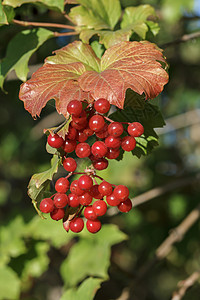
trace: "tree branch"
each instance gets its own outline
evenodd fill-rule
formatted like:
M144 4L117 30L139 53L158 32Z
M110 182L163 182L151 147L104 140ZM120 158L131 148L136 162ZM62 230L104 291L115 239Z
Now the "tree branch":
M13 18L12 22L21 26L28 26L45 27L61 28L75 30L75 27L73 26L63 24L51 23L35 22L21 21L14 19Z
M193 39L200 37L200 31L198 31L190 34L186 34L179 38L175 40L164 44L159 47L163 48L166 48L170 46L176 45L181 43L186 42Z

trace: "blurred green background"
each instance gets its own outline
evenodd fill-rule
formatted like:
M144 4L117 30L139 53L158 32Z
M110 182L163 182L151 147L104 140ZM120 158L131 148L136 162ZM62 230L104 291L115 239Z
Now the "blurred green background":
M191 227L181 241L175 244L167 256L159 261L154 261L156 250L167 237L170 231L181 223L184 218L198 205L200 197L199 185L200 175L200 38L192 39L185 42L165 46L166 43L173 41L184 35L200 31L200 2L196 0L157 0L141 1L121 0L123 6L146 4L154 6L159 17L160 33L152 41L164 48L164 53L170 66L170 80L163 93L151 103L157 103L162 112L167 125L162 129L157 130L160 145L149 156L139 159L127 153L121 162L112 161L107 169L100 174L114 184L124 183L130 188L132 198L158 187L165 187L165 192L160 191L160 195L137 207L127 214L118 214L113 210L103 219L104 229L96 235L90 235L85 232L79 236L67 233L63 230L61 222L42 221L37 215L27 194L27 185L32 174L49 168L50 155L45 150L46 139L42 132L43 128L53 126L57 120L53 102L49 102L38 120L34 121L19 100L18 95L21 82L12 74L6 80L4 88L8 93L0 92L1 105L0 114L0 226L0 300L27 300L116 299L151 300L171 299L173 293L177 288L177 283L200 269L200 225L199 220ZM22 19L28 15L32 21L64 22L60 14L37 6L26 4L17 10ZM69 42L69 38L50 39L31 57L30 65L38 65L55 50ZM0 59L5 56L7 44L21 28L12 25L0 28ZM185 300L198 300L200 296L199 279L184 296ZM90 292L93 283L95 288L104 281L95 296L81 294L80 287L84 290L83 281L87 277L86 290Z

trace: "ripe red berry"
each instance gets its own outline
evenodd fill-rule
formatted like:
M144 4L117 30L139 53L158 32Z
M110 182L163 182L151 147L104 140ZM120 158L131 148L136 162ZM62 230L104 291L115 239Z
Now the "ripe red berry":
M120 150L117 148L108 148L108 150L106 154L106 157L109 159L116 159L120 154Z
M87 220L86 224L87 230L91 233L97 233L101 228L101 222L97 219L95 220Z
M50 198L45 198L41 201L40 206L40 208L41 212L45 213L49 213L53 211L54 209L54 203L52 199Z
M77 138L78 142L83 143L81 142L85 142L88 138L87 134L83 132L79 131L78 134Z
M52 219L57 221L64 218L65 212L66 211L62 208L55 208L50 214L50 215Z
M96 220L97 218L97 216L94 212L92 205L88 205L90 206L85 207L84 214L85 218L91 220Z
M129 191L127 187L123 185L120 185L116 186L113 192L115 196L119 199L121 200L119 201L125 201L129 196Z
M127 129L129 134L133 137L137 137L141 136L144 132L144 128L141 123L137 122L134 122L130 124L129 125Z
M80 101L76 100L73 100L69 102L67 106L67 109L68 113L73 115L78 116L81 114L82 110L82 103Z
M75 218L74 219L70 221L69 228L72 232L78 233L82 231L84 227L84 222L82 218L77 217Z
M69 157L67 157L63 162L63 166L65 170L69 172L73 172L75 171L77 167L77 163L76 162L73 158Z
M129 212L132 208L132 203L130 199L129 198L119 204L118 207L118 209L122 212Z
M100 158L96 160L93 162L94 169L95 168L97 170L103 170L107 168L108 166L108 160L104 158Z
M75 151L77 156L80 158L84 158L89 156L91 152L91 150L89 144L85 143L79 143L76 147Z
M90 204L91 204L93 198L92 197L87 191L86 193L85 193L82 195L78 197L79 203L82 205L86 206Z
M99 158L101 158L106 155L107 151L107 147L104 142L100 141L97 141L92 145L91 150L92 154L96 157Z
M92 131L89 127L87 129L86 127L83 131L88 137L93 135L94 133L93 129Z
M68 196L66 194L62 193L56 193L56 195L54 197L54 203L55 207L60 208L64 208L68 203Z
M55 190L59 193L66 193L68 191L69 187L69 182L67 178L62 177L60 178L56 181L55 188Z
M47 139L48 144L52 147L57 149L63 146L64 140L57 134L52 135L50 134Z
M110 135L105 139L105 143L107 147L112 148L119 148L121 144L121 138L119 137L115 137Z
M100 193L98 187L100 186L97 184L95 185L94 185L90 188L89 193L93 198L98 199L102 199L103 197L104 196Z
M88 122L86 118L84 122L81 123L83 124L78 124L76 123L72 120L70 124L71 124L71 126L77 130L82 131L80 130L84 130L88 125Z
M87 120L87 115L85 111L82 111L80 115L78 116L74 116L73 114L72 118L73 122L79 125L83 125Z
M86 192L84 190L80 189L80 187L78 185L78 180L75 180L71 183L70 188L71 193L75 194L79 196L84 194Z
M89 126L90 128L91 129L96 132L101 131L103 128L105 123L104 118L100 115L94 115L90 118L89 122Z
M135 148L136 144L136 139L135 141L134 137L130 136L126 136L122 139L121 146L124 151L129 151L127 152L131 151Z
M78 185L80 189L84 190L88 190L93 186L93 182L92 178L88 175L82 175L78 180Z
M98 200L94 202L92 206L95 214L98 216L102 216L106 213L107 209L107 207L106 203L102 200Z
M106 123L105 122L104 126L101 131L99 131L95 133L96 135L96 137L103 139L107 137L109 135L108 130L108 124Z
M108 131L109 135L116 136L114 137L119 137L123 132L124 130L123 125L119 122L114 122L110 123L108 127Z
M120 204L121 200L117 198L114 194L113 192L112 194L107 196L106 199L106 200L108 204L108 205L112 206L116 206Z
M70 207L78 207L80 203L79 204L78 196L76 194L72 193L71 192L68 196L68 202Z
M65 139L65 141L63 147L63 148L66 153L70 153L74 151L76 147L77 144L75 140L71 140Z
M97 100L94 103L94 109L98 112L104 114L108 112L110 108L110 104L108 100L106 99L101 98Z
M68 132L66 136L66 139L71 140L76 140L77 136L77 130L71 126L71 125L70 123L68 130Z
M108 182L104 181L99 185L98 189L101 194L105 196L111 195L112 193L112 185Z

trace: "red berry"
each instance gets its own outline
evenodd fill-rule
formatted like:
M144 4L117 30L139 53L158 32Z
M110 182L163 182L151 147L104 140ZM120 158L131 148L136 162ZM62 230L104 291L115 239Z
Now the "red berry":
M90 118L89 122L89 126L90 128L91 129L96 132L101 131L103 128L105 123L104 118L100 115L94 115Z
M108 133L113 136L117 137L121 135L122 134L124 130L123 125L119 122L113 122L109 124L108 129Z
M55 208L50 214L50 215L52 219L57 221L64 218L65 212L66 211L62 208Z
M100 186L97 184L95 185L93 185L89 191L89 193L93 198L98 199L102 199L103 197L104 196L100 193L98 187Z
M119 205L121 201L119 201L121 200L117 198L114 194L113 192L112 194L107 196L106 199L106 200L108 204L108 205L113 206L115 206Z
M87 134L83 132L79 131L78 133L78 137L77 138L78 142L83 143L81 142L85 142L88 138Z
M97 170L103 170L107 168L108 166L108 160L104 158L100 158L96 160L93 162L94 169L95 168Z
M87 205L91 204L93 198L92 197L87 191L86 193L85 193L82 195L78 197L78 199L81 205L87 206Z
M97 141L92 145L91 150L92 154L96 157L99 158L101 158L106 155L107 151L107 147L104 142L100 141Z
M84 130L88 125L88 122L86 118L85 120L82 124L78 124L73 121L71 121L71 126L77 130L82 131L80 130Z
M76 147L75 151L77 156L80 158L84 158L89 156L91 152L91 150L89 144L85 143L79 143Z
M105 139L105 143L107 147L112 148L119 148L121 144L121 139L120 137L116 137L109 135L111 136L109 136Z
M74 219L70 221L69 228L72 232L78 233L82 231L84 227L84 222L82 218L77 217L75 218Z
M86 225L87 228L90 233L97 233L101 228L101 222L97 219L95 220L87 220Z
M54 205L58 208L64 208L68 203L68 196L66 194L62 193L56 193L56 195L54 197Z
M116 186L113 192L116 197L121 201L125 201L127 199L129 195L129 191L127 187L123 185L119 185L117 186Z
M109 159L116 159L120 154L120 150L117 148L108 148L108 150L106 154L106 157Z
M71 140L65 139L65 141L63 147L63 148L66 153L70 153L74 151L76 147L77 144L75 140Z
M141 136L144 132L144 128L141 123L137 122L134 122L130 124L129 125L127 129L129 134L133 137L137 137Z
M106 203L102 200L98 200L94 202L92 206L95 214L98 216L102 216L106 213L107 209L107 207Z
M110 108L110 104L108 100L106 99L101 98L97 100L94 103L94 109L98 112L104 114L108 112Z
M78 196L76 194L72 193L71 192L68 196L68 202L70 207L78 207L80 203L79 204Z
M94 133L93 129L92 131L89 127L87 129L86 127L83 131L88 137L93 135Z
M109 134L107 128L108 130L108 124L106 123L105 122L104 126L101 131L99 131L95 133L96 135L96 137L103 139L107 137Z
M85 218L91 220L96 220L97 219L97 215L95 214L92 206L90 205L86 207L85 206L84 214Z
M68 113L73 115L78 116L81 114L82 110L82 103L80 101L76 100L73 100L69 102L67 106L67 109Z
M54 203L52 199L50 198L45 198L41 201L40 206L40 208L41 212L45 213L49 213L53 211L54 209Z
M119 204L118 207L118 209L122 212L129 212L132 208L132 203L130 199L129 198Z
M55 190L59 193L66 193L68 191L69 187L69 182L67 178L62 177L60 178L56 181L55 188Z
M85 192L81 189L79 188L78 184L78 180L75 180L71 183L70 188L71 193L75 194L79 196L84 194Z
M47 139L48 144L52 147L57 149L63 146L64 140L57 134L52 135L50 134Z
M101 194L105 196L111 195L112 193L112 185L108 182L104 181L99 185L98 189Z
M77 167L77 163L76 162L73 158L69 157L67 157L63 162L63 166L65 170L69 172L73 172L75 171Z
M129 151L127 152L131 151L135 148L136 144L136 139L135 141L134 137L130 136L126 136L122 139L121 146L124 151Z
M68 132L66 136L66 139L71 140L76 140L77 136L77 130L71 126L71 125L70 123L68 130Z
M82 175L78 180L78 185L80 189L85 190L89 190L93 185L93 181L91 177L87 175Z
M73 122L79 125L83 125L87 120L87 115L85 111L82 111L80 115L78 116L74 116L73 114L72 118Z

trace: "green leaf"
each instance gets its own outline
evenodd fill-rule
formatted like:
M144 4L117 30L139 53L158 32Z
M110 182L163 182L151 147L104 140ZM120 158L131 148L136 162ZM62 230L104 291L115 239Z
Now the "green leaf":
M78 0L77 2L82 5L72 8L69 15L72 20L80 27L83 27L92 29L92 28L97 30L100 29L114 29L115 26L119 19L121 14L121 10L120 1L118 0Z
M91 46L95 53L98 58L101 59L102 56L104 52L104 48L102 44L101 44L97 41L93 41L91 44Z
M84 280L88 276L93 276L102 278L104 280L108 279L108 269L110 262L111 246L124 240L127 238L125 234L120 231L115 225L104 225L101 230L97 234L93 235L86 230L80 235L80 239L78 243L74 245L69 254L67 258L61 266L61 274L66 286L72 286L77 285L80 281ZM79 270L75 273L74 270Z
M46 6L51 9L56 10L63 12L64 8L64 0L56 0L58 1L50 0L4 0L3 3L4 5L8 5L14 7L18 7L26 3L36 3L38 2Z
M15 14L13 8L9 6L4 6L3 7L2 2L0 2L0 26L3 25L7 24L8 25L14 17Z
M10 299L18 299L20 294L20 281L16 274L12 269L7 266L0 266L0 279L1 277L0 284L0 298L1 300Z
M76 300L85 299L90 300L94 299L94 297L97 291L100 287L100 285L102 281L102 279L96 278L87 278L76 290L75 288L69 289L63 294L60 300Z
M29 72L28 66L28 62L31 56L45 41L53 36L52 32L48 30L41 28L37 29L31 29L23 31L17 34L10 42L7 49L6 56L3 60L0 65L0 87L3 87L4 80L7 75L10 71L15 70L17 77L24 82L27 78L28 70Z
M147 31L148 31L148 25L150 30L151 30L150 24L152 27L152 24L147 23L148 21L147 22L148 17L153 16L155 16L155 11L153 7L149 5L139 5L141 6L133 7L129 7L125 8L121 24L121 28L125 29L125 28L133 30L133 32L137 33L142 39L145 39ZM156 30L152 30L153 34L157 32ZM156 25L158 26L157 22Z

